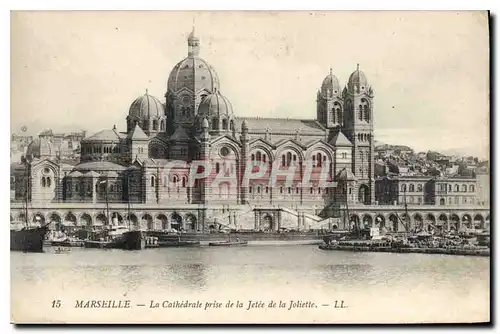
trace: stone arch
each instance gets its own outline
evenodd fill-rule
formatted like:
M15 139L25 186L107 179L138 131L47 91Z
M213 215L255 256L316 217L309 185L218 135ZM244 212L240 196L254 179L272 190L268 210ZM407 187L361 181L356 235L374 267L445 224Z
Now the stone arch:
M264 231L273 231L275 226L274 225L274 221L272 216L268 213L266 213L262 218L261 222L260 229Z
M131 213L125 216L125 218L130 222L132 226L136 227L140 227L138 218L135 213Z
M19 212L18 216L18 220L22 222L26 221L26 216L24 212Z
M85 226L92 226L92 217L87 213L83 213L80 217L80 225Z
M467 228L472 228L472 219L470 214L464 214L462 217L462 225L466 227Z
M379 226L381 228L385 228L386 224L385 218L382 214L378 214L375 218L375 224Z
M350 217L349 221L350 229L361 227L361 220L358 214L351 214Z
M438 218L438 226L444 227L445 230L448 230L448 219L446 215L444 214L440 214Z
M143 215L141 219L140 228L142 230L153 230L154 228L154 224L153 219L151 215L146 213L146 214Z
M482 229L484 228L484 224L485 220L483 216L480 214L476 214L474 217L474 228L478 228Z
M426 229L427 231L431 231L431 230L436 224L436 219L434 215L435 214L430 213L428 215L427 213L426 220L427 224L426 225Z
M358 201L363 204L370 204L370 193L369 188L366 184L362 184L359 186L358 193Z
M399 220L396 214L392 213L391 213L388 218L389 222L389 228L394 232L398 232L399 230Z
M451 221L450 228L453 230L458 231L460 228L461 227L460 220L459 216L456 214L452 214L450 217L450 223Z
M373 220L372 216L368 214L364 214L362 218L363 226L365 228L371 228L373 225Z
M104 213L100 213L98 214L97 214L93 225L96 226L102 226L107 225L107 218L105 214Z
M33 218L32 221L33 223L37 223L44 224L45 222L45 217L43 213L41 212L37 212L33 214Z
M275 158L275 157L271 148L264 145L262 144L264 143L258 143L254 145L250 145L250 149L249 150L250 154L256 154L257 151L260 150L264 152L267 156L266 162L273 162Z
M112 218L111 220L113 224L121 224L123 223L123 219L122 215L118 212L114 212L110 213Z
M424 228L424 222L422 215L419 213L415 213L413 217L414 225L414 229L419 230L423 230Z
M197 220L195 215L191 213L187 213L184 218L186 229L189 231L196 231L197 229Z
M170 224L171 228L179 231L180 230L184 228L183 224L183 220L181 216L176 212L175 212L170 215Z
M276 155L276 159L279 160L283 154L285 154L290 151L297 155L298 162L302 162L305 160L304 153L302 149L296 145L292 145L289 143L285 143L284 145L278 148L277 147Z
M156 229L161 230L166 230L170 229L169 222L167 216L164 214L158 214L156 218Z
M220 151L223 147L227 147L232 153L234 155L234 159L235 161L239 161L240 156L239 149L235 144L229 141L225 140L221 142L214 145L212 149L213 156L215 157L219 156Z
M59 213L55 212L51 212L48 216L49 222L53 222L55 224L61 223L62 221L61 215Z
M332 163L334 160L334 155L333 150L330 149L326 144L322 143L317 143L308 148L305 154L305 159L307 160L311 160L313 155L317 154L319 151L327 156L328 162Z
M66 222L70 222L74 224L75 226L77 223L77 219L75 215L72 212L68 212L65 217L64 220Z

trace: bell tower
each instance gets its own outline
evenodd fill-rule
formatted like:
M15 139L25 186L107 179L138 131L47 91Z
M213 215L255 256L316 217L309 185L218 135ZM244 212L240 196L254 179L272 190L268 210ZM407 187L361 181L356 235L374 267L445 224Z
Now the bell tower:
M359 68L359 63L356 70L351 74L346 88L343 93L344 97L345 109L344 132L349 140L353 143L352 152L352 170L358 181L357 197L359 203L370 204L374 203L374 138L373 115L373 89L369 85L365 75Z
M339 82L336 76L332 73L332 69L330 69L330 73L324 79L320 89L317 94L317 120L327 128L332 129L341 127L344 119L343 114L343 104Z

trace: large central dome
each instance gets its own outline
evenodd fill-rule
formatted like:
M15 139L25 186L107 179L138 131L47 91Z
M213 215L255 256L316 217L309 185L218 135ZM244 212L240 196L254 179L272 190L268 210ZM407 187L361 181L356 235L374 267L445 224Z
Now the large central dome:
M209 93L219 90L219 79L217 74L213 67L204 60L198 57L187 57L176 65L171 72L168 81L167 87L169 92L175 93L184 88L186 88L193 93L197 93L205 89Z
M188 38L188 49L189 47L188 57L176 64L172 70L169 77L167 86L169 93L176 93L185 88L196 94L205 89L209 94L219 90L219 79L217 74L213 67L204 60L199 57L199 39L194 34L194 28Z

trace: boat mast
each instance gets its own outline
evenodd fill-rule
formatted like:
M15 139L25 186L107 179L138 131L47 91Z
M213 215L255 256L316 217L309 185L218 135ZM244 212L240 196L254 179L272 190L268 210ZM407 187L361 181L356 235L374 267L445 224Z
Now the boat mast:
M408 208L406 198L406 187L404 188L403 189L404 202L405 214L405 220L401 219L398 215L398 217L402 223L404 227L407 232L411 232L409 230L409 226L410 225L406 224L406 219L409 219Z
M347 214L348 231L351 232L350 219L348 204L348 193L347 182L345 182L345 207L346 209L344 215L344 223L345 221L346 216Z
M108 222L108 226L112 225L112 222L110 218L111 218L109 214L109 209L108 192L108 179L107 179L104 181L105 185L105 192L106 210L106 215Z
M127 219L128 225L129 231L131 227L130 224L130 188L130 177L127 173Z
M25 224L27 228L29 224L29 219L28 202L29 204L28 197L29 193L30 175L29 166L28 162L25 163L26 177L25 194L24 198L25 196Z

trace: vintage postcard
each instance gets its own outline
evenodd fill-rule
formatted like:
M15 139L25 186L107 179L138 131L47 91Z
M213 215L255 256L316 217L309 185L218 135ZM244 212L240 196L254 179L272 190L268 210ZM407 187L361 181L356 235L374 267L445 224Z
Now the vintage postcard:
M489 13L485 11L396 12L344 11L291 12L141 11L12 11L11 16L10 229L11 321L16 324L198 324L301 324L490 323L490 142Z

